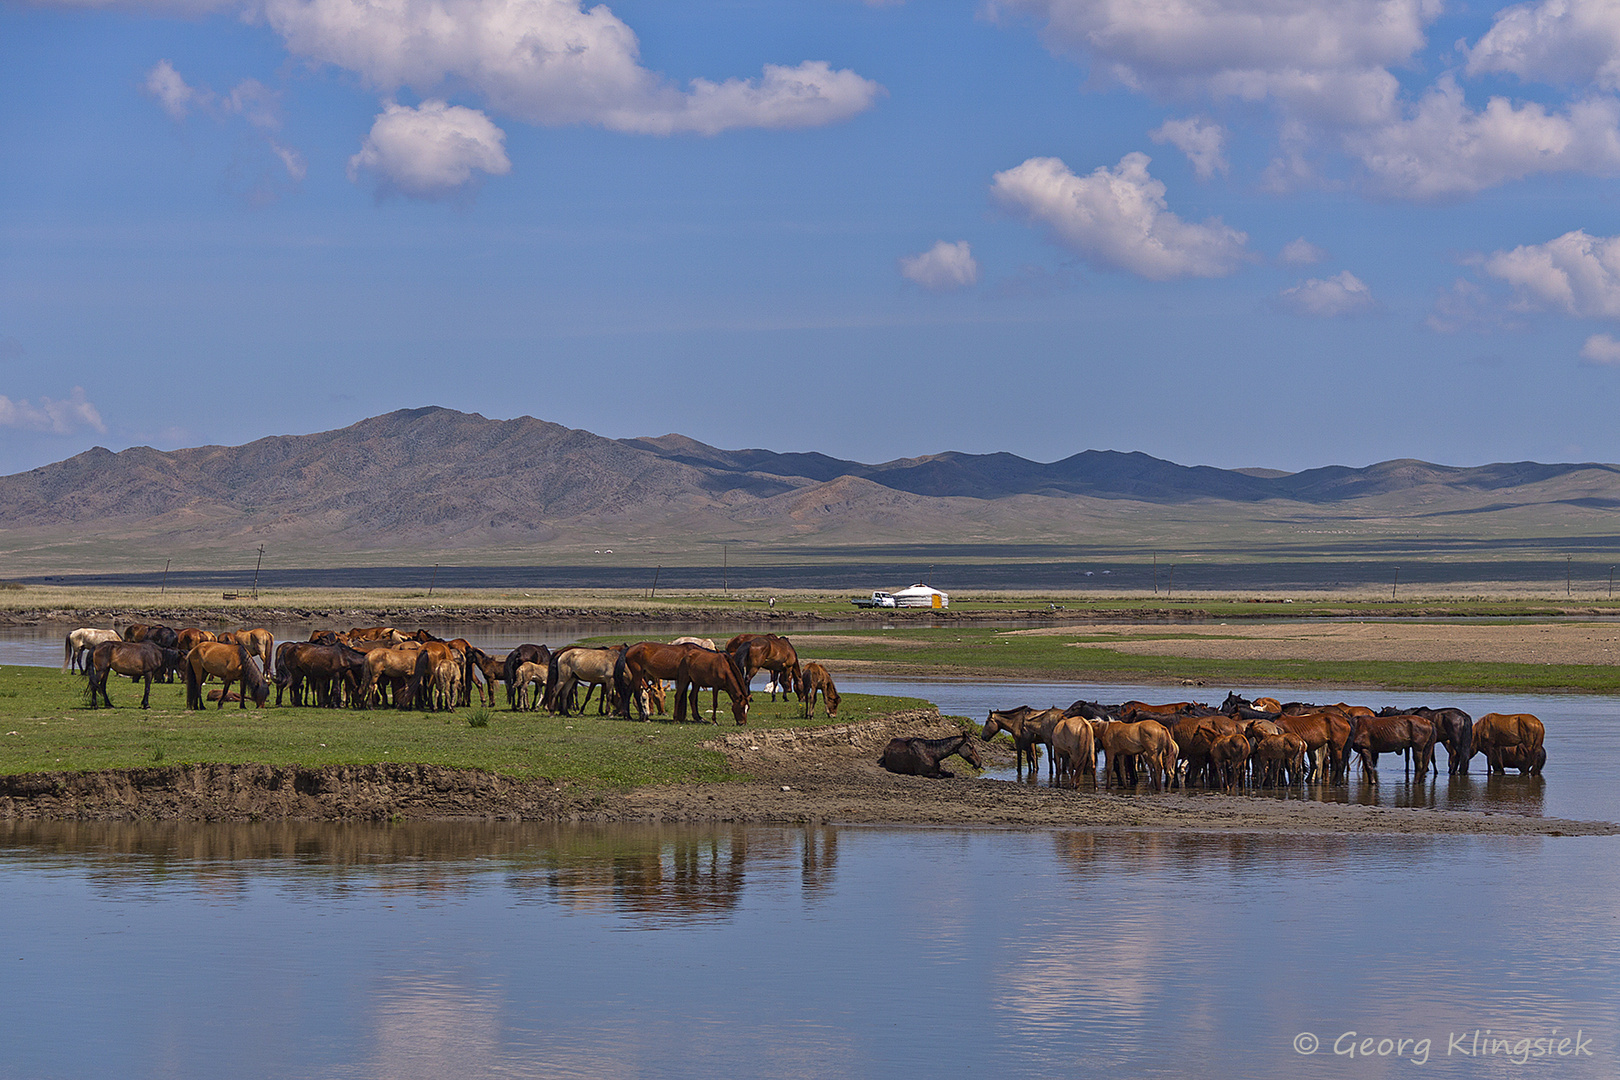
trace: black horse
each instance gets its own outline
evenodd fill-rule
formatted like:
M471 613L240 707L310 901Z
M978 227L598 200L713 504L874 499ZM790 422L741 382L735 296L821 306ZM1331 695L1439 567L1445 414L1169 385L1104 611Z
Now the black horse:
M954 773L940 768L940 761L953 754L957 754L977 768L982 768L983 764L969 733L935 739L916 737L891 739L877 763L892 773L938 778L952 778Z

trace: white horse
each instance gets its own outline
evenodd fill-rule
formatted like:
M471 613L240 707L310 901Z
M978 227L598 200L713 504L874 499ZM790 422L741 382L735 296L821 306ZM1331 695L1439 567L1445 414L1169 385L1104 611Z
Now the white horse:
M75 670L85 670L86 655L97 645L107 641L120 641L122 636L116 631L94 628L78 628L65 636L65 653L62 668L62 674Z

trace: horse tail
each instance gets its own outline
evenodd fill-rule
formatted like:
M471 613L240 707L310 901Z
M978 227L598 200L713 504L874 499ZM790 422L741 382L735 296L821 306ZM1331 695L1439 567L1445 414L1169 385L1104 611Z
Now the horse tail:
M201 698L200 683L193 664L189 656L183 666L183 675L186 691L187 709L194 709L201 708Z
M548 660L546 679L539 700L539 707L554 711L554 696L560 682L560 660L561 652L551 654ZM566 714L566 701L563 708Z
M629 649L624 649L618 653L614 661L613 678L614 690L618 698L618 705L621 717L625 719L630 719L630 706L632 678L627 660Z
M516 676L516 671L519 664L518 656L520 649L514 649L509 651L503 665L503 676L509 708L515 708L514 701L514 691Z

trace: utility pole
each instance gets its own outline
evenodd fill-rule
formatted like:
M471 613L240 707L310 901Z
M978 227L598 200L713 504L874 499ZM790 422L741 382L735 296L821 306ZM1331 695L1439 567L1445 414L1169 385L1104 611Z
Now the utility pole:
M1157 552L1155 551L1153 555L1153 589L1155 596L1157 593Z
M1396 597L1398 586L1399 566L1396 566L1394 573L1394 582L1392 586L1392 602Z
M656 594L656 588L661 570L661 564L659 564L655 570L655 576L650 593L649 599L655 598Z
M258 598L257 584L259 577L259 573L262 566L262 559L265 552L265 547L261 544L258 549L258 560L256 565L252 588L252 596L256 601Z
M166 559L164 572L160 588L160 596L166 592L166 578L172 560ZM1612 573L1611 575L1611 595L1612 593Z
M1168 565L1168 577L1166 594L1167 600L1173 595L1173 564Z
M728 581L729 561L729 545L723 545L723 592L729 599L729 585Z
M1609 573L1609 588L1608 593L1609 599L1612 599L1614 581L1615 565L1611 565Z
M432 596L436 582L436 575L440 564L436 563L434 567L433 573L430 579L430 586L427 594L428 598Z
M1572 563L1572 556L1566 556L1566 597L1572 596L1571 587Z

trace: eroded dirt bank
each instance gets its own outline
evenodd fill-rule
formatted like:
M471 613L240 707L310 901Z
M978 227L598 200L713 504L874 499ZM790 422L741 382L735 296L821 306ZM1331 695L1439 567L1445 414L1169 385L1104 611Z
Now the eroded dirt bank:
M874 763L884 743L896 733L938 735L956 730L935 712L919 710L861 724L807 730L743 731L721 736L711 744L752 779L737 782L650 787L622 793L591 793L541 780L521 781L477 771L400 763L309 768L256 765L187 765L80 773L41 773L0 777L0 820L370 821L452 819L575 822L718 822L925 825L1355 834L1620 835L1620 825L1486 813L1376 808L1257 797L1178 793L1118 795L1084 790L1074 792L960 775L947 781L891 776Z

